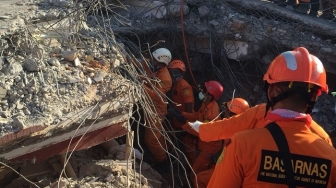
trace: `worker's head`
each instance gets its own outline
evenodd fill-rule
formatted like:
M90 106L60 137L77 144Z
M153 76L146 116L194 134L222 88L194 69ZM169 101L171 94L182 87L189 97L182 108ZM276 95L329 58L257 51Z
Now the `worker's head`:
M199 94L199 99L203 101L204 102L215 100L217 100L221 97L224 90L223 86L218 82L213 80L206 82L205 83L203 86L200 86L200 90L201 92Z
M168 69L172 78L173 82L175 82L181 79L186 71L186 68L184 63L180 60L175 60L171 61L168 65Z
M249 109L249 103L245 100L242 98L235 98L225 103L223 103L224 115L225 116L222 118L227 118L235 115L240 114L244 112L248 109Z
M161 64L164 64L166 66L169 64L172 58L171 52L168 49L164 48L160 48L156 50L152 53L153 58L153 62L155 66L157 66Z
M328 92L328 87L326 83L326 73L322 63L316 56L310 54L308 50L302 46L291 51L283 52L274 59L269 66L268 69L263 78L266 84L265 88L268 99L267 110L271 107L275 107L277 105L282 105L282 107L302 113L310 113L319 95L323 92Z

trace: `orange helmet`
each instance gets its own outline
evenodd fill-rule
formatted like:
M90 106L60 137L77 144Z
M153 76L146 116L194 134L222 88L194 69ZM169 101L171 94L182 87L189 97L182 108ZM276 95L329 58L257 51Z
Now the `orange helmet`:
M220 83L216 81L211 80L213 81L211 81L205 82L205 86L207 90L207 92L211 94L214 98L216 100L220 98L224 90L223 86Z
M231 112L236 114L240 114L247 110L249 107L249 105L247 101L241 98L234 98L234 99L229 101L226 103L227 107Z
M292 51L287 51L282 53L275 58L271 63L268 68L268 69L263 78L263 80L270 84L281 82L303 82L308 83L310 88L310 84L319 86L321 87L321 91L328 92L328 86L326 82L326 73L323 65L321 61L315 56L310 54L306 48L302 47L298 47ZM319 91L319 96L321 93Z
M183 71L184 73L186 70L186 68L184 63L182 62L184 61L178 60L174 60L172 61L168 64L168 68L172 69L177 68Z

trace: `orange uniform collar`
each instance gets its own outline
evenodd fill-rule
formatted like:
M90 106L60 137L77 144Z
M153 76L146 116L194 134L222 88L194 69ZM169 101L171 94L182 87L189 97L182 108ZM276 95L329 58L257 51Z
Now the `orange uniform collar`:
M270 112L268 112L265 118L267 120L272 122L279 121L299 121L307 123L307 125L309 128L312 120L312 117L308 114L299 113L297 112L285 109L277 109Z

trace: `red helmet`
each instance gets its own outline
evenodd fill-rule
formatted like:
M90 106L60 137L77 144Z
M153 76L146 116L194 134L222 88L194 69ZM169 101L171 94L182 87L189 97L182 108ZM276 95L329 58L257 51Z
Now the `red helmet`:
M247 101L241 98L235 98L232 100L227 102L226 104L228 109L232 112L236 114L240 114L247 110L249 107L249 105Z
M213 81L211 81L205 82L205 86L207 90L207 92L213 96L215 100L219 99L221 97L224 90L223 86L218 82L216 81L211 80Z
M186 70L186 68L184 63L182 62L184 61L178 60L174 60L172 61L168 64L168 68L172 69L177 68L183 71L184 73Z
M302 47L298 47L292 51L287 51L282 53L275 58L271 63L268 68L268 69L263 78L263 80L270 84L281 82L304 82L309 84L316 85L321 87L321 91L328 92L328 86L326 82L326 73L323 65L321 61L315 56L310 54L306 48Z

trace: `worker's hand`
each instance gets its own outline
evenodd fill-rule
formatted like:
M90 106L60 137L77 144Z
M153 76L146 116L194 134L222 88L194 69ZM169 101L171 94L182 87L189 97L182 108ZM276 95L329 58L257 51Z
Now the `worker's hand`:
M171 118L175 117L175 113L173 109L171 109L171 108L167 110L167 115L165 116L169 119L173 119Z
M182 112L178 110L173 108L169 108L168 110L168 114L169 114L174 117L179 116L183 115L182 114Z
M195 131L199 132L199 126L203 124L203 123L197 120L198 121L192 122L188 122L188 123Z

